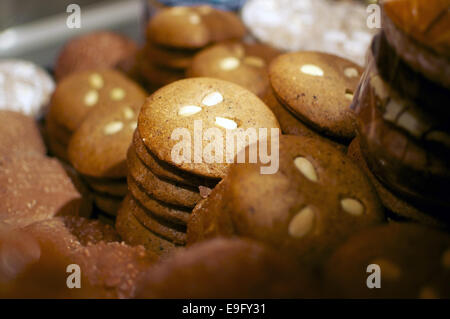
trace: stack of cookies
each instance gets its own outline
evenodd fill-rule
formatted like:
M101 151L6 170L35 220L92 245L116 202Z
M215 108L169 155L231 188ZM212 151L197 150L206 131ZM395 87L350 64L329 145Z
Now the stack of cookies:
M437 1L423 3L403 1L386 1L383 7L384 29L373 41L370 52L369 64L358 89L353 105L358 117L358 139L353 142L349 153L366 171L373 181L386 208L393 213L392 217L409 219L436 226L444 226L450 222L448 192L450 185L450 131L447 121L449 114L450 94L450 52L447 34L449 17L448 3ZM418 16L416 12L428 12Z
M313 52L297 52L282 55L276 58L269 67L269 73L270 83L273 90L269 90L263 99L278 117L283 133L304 136L326 138L331 141L346 145L355 135L354 115L350 108L354 93L362 73L362 68L351 61L325 53Z
M180 6L164 9L157 13L149 22L147 29L147 42L144 48L138 55L137 64L142 77L148 86L149 90L154 90L184 77L185 70L190 64L195 53L201 49L213 43L228 40L241 39L245 34L246 30L239 18L233 13L215 9L208 5L187 7Z
M47 120L48 138L50 142L50 146L61 143L61 150L52 148L53 153L70 162L78 173L82 175L92 191L95 202L101 210L111 215L115 214L119 205L127 190L126 183L126 152L137 124L137 117L147 94L136 84L120 73L113 70L98 70L77 72L67 76L59 84L53 97L50 111Z
M176 247L186 243L186 225L193 207L203 198L207 196L216 183L226 175L229 164L225 158L233 159L239 148L234 149L228 154L226 142L207 135L213 132L224 137L237 129L258 128L275 128L278 133L279 124L270 109L252 93L234 83L208 78L194 78L175 82L157 91L145 102L139 115L138 126L128 153L128 181L129 193L118 214L116 226L123 239L132 244L142 244L159 254L164 254ZM240 148L247 146L249 142L244 141Z
M281 53L277 50L264 44L253 44L234 41L229 41L217 44L202 50L194 56L192 63L186 72L186 77L213 77L232 82L241 85L260 97L263 97L269 87L268 70L268 66L273 59Z

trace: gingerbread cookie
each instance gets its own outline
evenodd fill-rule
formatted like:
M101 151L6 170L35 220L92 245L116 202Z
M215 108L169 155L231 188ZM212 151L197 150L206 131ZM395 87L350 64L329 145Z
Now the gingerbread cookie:
M237 129L245 130L249 128L255 129L266 128L269 136L272 128L279 128L278 122L273 114L264 103L253 94L245 89L235 84L217 79L205 78L193 78L175 82L155 92L143 105L138 121L139 134L146 147L160 160L175 166L189 173L205 177L218 179L224 177L229 166L224 155L219 161L215 160L211 164L202 159L199 163L195 163L193 158L189 159L187 154L177 154L183 157L181 161L172 159L173 148L180 142L170 138L175 130L181 128L192 137L196 126L201 125L200 131L210 128L219 130L223 136ZM196 143L190 143L191 157L194 153ZM204 149L209 143L203 138L202 145Z
M139 222L134 215L135 203L128 195L124 200L118 212L115 226L119 234L120 234L124 241L131 245L143 245L146 249L155 253L160 256L166 255L174 251L177 247L171 241L166 240L150 231Z
M147 59L151 61L155 64L162 67L173 69L178 69L183 70L189 67L195 54L197 53L197 50L176 49L167 47L162 47L154 44L150 42L147 42L144 48L145 55Z
M195 188L168 182L157 178L145 165L137 156L133 146L131 146L128 152L128 165L129 173L136 182L141 187L146 190L147 194L159 200L173 205L193 208L201 198L200 194Z
M360 233L351 238L336 251L326 264L324 272L329 286L334 290L336 296L351 298L449 298L448 292L450 265L450 238L448 234L437 231L415 224L394 223L384 226L375 227ZM381 282L381 287L372 289L368 289L368 283L374 284L376 280L368 277L377 272ZM440 286L448 287L440 290ZM440 282L436 282L439 277Z
M204 210L204 215L229 214L236 234L265 242L300 257L302 261L310 265L320 262L330 251L353 233L383 222L384 218L383 212L375 191L366 176L349 158L328 143L312 138L281 135L279 147L279 169L276 173L263 175L260 170L262 164L235 164L230 167L229 173L225 179L219 207L212 203L213 211ZM216 225L213 219L211 224L203 221L203 230L199 228L199 232L207 232ZM214 200L214 191L206 201ZM211 218L205 215L206 221Z
M55 76L58 81L71 74L76 72L97 69L105 69L114 68L127 63L128 60L132 60L137 50L137 45L131 39L119 34L107 31L99 31L83 35L70 40L64 47L59 54L55 67Z
M269 69L269 77L276 96L282 104L293 112L302 120L320 132L333 137L347 140L353 138L355 133L354 117L349 107L351 103L362 72L362 68L352 62L342 58L325 53L313 52L298 52L281 55L272 62Z
M71 132L75 131L91 110L99 106L107 107L108 104L113 110L118 105L124 105L129 101L135 101L142 97L144 93L142 89L118 71L110 70L99 70L97 71L82 71L69 76L59 83L52 98L49 115L58 124Z
M143 188L138 185L136 181L130 176L128 176L128 185L129 191L133 198L149 211L158 216L162 218L177 224L186 225L189 219L190 213L188 209L180 207L172 206L166 203L159 201L147 194Z
M269 84L267 68L269 64L280 52L270 47L263 44L249 44L238 42L227 42L214 45L203 50L196 54L188 70L186 71L187 77L211 77L229 81L240 85L246 88L255 94L261 97L265 94Z
M194 246L175 254L149 270L141 280L137 289L137 298L277 298L294 298L307 297L312 298L317 296L317 285L311 275L287 257L257 242L243 239L215 239Z
M84 175L97 178L121 178L125 177L127 173L126 164L126 154L129 146L132 139L133 133L137 126L137 120L140 109L147 95L137 86L131 83L125 83L129 85L124 87L118 86L110 92L121 92L119 96L115 96L116 99L112 99L112 103L106 103L93 109L74 133L71 139L68 149L68 153L71 163L77 171Z
M239 39L243 37L246 31L244 25L234 13L215 9L207 5L188 7L179 6L160 10L150 21L147 28L147 39L152 42L159 45L176 48L190 48L192 49L204 47L210 43L233 39Z

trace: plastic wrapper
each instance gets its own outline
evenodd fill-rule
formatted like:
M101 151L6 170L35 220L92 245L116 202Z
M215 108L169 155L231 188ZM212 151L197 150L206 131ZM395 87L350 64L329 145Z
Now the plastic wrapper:
M375 37L368 55L368 64L357 91L352 106L358 117L358 131L360 138L361 148L368 165L372 171L384 184L397 193L419 204L446 209L450 208L450 203L447 198L450 185L450 170L448 165L450 158L450 135L446 117L442 116L435 110L442 109L446 112L446 105L441 103L431 108L424 101L426 97L438 92L444 100L448 100L448 91L438 85L428 81L420 74L408 69L397 56L386 59L392 52L386 54L386 45L381 45L384 40L382 34ZM438 101L436 96L430 100Z

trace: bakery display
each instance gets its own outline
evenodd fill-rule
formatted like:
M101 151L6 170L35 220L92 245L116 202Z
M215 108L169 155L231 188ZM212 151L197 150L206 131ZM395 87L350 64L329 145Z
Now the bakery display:
M447 195L450 186L449 80L449 1L385 0L367 7L370 20L363 16L363 1L257 0L239 1L232 7L244 9L232 12L218 4L174 6L171 1L147 0L141 44L112 31L86 31L67 40L51 66L42 67L28 61L8 57L0 61L0 298L29 298L184 299L213 298L227 299L332 298L450 298L450 202ZM379 8L380 30L370 30ZM0 55L6 42L8 31L0 40Z

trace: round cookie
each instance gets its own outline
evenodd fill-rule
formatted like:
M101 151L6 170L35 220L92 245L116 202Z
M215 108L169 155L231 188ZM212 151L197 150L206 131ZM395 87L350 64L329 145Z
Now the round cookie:
M66 148L70 141L71 135L72 135L71 131L56 123L56 122L51 116L47 116L45 120L45 129L46 139L47 141L52 140L62 145Z
M63 162L68 164L70 163L67 152L67 145L65 145L53 138L49 138L46 140L49 153L49 155L53 156L57 158Z
M361 150L369 167L376 177L396 192L416 203L423 205L448 208L449 204L446 191L450 186L450 171L447 164L450 154L450 134L445 118L435 117L425 111L413 101L400 95L386 83L378 73L377 69L371 58L370 62L352 106L356 113Z
M137 201L148 210L159 217L167 220L171 222L183 225L186 225L189 219L190 212L179 207L170 206L166 203L161 202L151 197L135 182L131 176L128 176L128 185L129 191L132 196Z
M450 43L448 32L450 25L450 14L448 9L449 5L447 1L436 0L426 2L402 1L387 1L383 2L383 25L385 34L390 45L394 47L399 56L414 69L423 74L433 81L449 89L450 87Z
M186 48L193 49L205 47L211 43L216 42L233 39L240 39L245 35L246 31L244 25L234 13L215 9L207 5L189 7L178 6L160 10L149 22L147 29L147 39L153 43L164 46L176 48Z
M261 44L249 44L237 42L227 42L225 43L220 43L205 49L196 54L189 68L186 72L187 77L207 77L216 78L232 82L241 85L260 97L264 95L269 86L267 67L274 57L281 53L271 47Z
M282 106L274 94L273 89L268 89L265 95L262 100L272 111L278 120L283 134L301 136L316 138L328 141L342 151L346 151L346 146L331 140L320 135L316 132L310 128L300 120L293 115L289 110Z
M159 66L155 64L150 60L143 58L139 58L139 70L142 77L149 87L150 90L155 90L161 87L184 78L184 71Z
M217 212L204 211L204 215L213 214L229 214L236 234L265 242L297 256L304 262L311 265L321 261L331 250L352 234L384 221L383 211L373 187L362 171L344 154L329 144L317 139L302 137L284 135L280 136L279 154L279 169L276 173L263 175L260 170L263 164L235 164L231 166L222 191L222 200ZM203 229L207 231L216 225L203 222ZM211 194L207 201L214 198Z
M131 245L143 245L146 249L155 253L159 256L164 256L174 251L177 247L172 243L153 233L143 226L136 218L133 211L134 209L131 199L128 195L124 200L117 214L116 222L115 226L117 231L123 239L126 242Z
M311 275L287 257L259 243L243 239L215 239L176 253L149 270L139 283L137 290L137 298L277 298L312 298L317 296L317 285Z
M355 134L354 117L349 107L353 99L353 95L358 85L362 70L357 64L339 57L324 53L306 52L289 53L279 56L272 62L269 68L269 75L271 84L277 97L283 105L291 110L305 122L326 135L346 140L351 139Z
M213 179L202 178L196 175L190 174L166 163L161 161L147 149L139 135L139 130L136 130L133 137L133 143L136 153L139 158L157 177L161 179L183 184L184 185L198 187L198 185L205 185L213 187L217 181Z
M162 47L154 44L150 42L147 42L144 48L145 56L153 63L159 66L167 68L184 70L184 69L188 68L191 63L195 53L198 51L194 50L175 49L167 47Z
M124 197L128 191L126 179L108 180L101 180L90 178L84 177L89 186L93 191L98 193L120 197Z
M193 137L195 128L200 123L204 131L210 128L221 133L225 137L227 133L243 132L249 128L253 129L266 128L269 135L272 128L279 128L279 124L272 112L262 101L249 91L233 83L211 78L191 78L173 83L155 92L143 105L138 121L138 127L139 133L145 145L159 160L166 162L190 173L200 176L219 179L225 176L229 165L224 155L218 164L217 158L210 163L211 158L205 160L201 153L200 163L195 163L193 158L186 158L189 154L176 154L184 158L172 159L173 148L181 142L171 139L172 133L182 130L183 135L187 132ZM195 154L195 143L189 143L191 157ZM202 150L211 143L203 139L202 144ZM244 148L248 143L247 138L243 143ZM235 154L241 150L239 148ZM225 148L223 152L225 156Z
M122 197L118 197L105 195L97 193L93 193L94 202L97 207L103 212L111 216L116 216L122 201Z
M28 155L19 157L11 157L3 156L0 160L0 182L2 189L0 203L0 222L13 227L23 227L32 223L54 217L57 215L76 215L89 217L91 210L91 205L90 201L82 197L61 165L57 160L44 157L41 155Z
M101 242L109 243L110 242L116 242L120 241L120 237L114 228L109 225L104 224L97 220L86 219L81 217L75 216L65 216L60 219L62 219L66 228L68 229L70 233L74 235L77 239L83 246L100 243Z
M114 68L123 63L133 58L137 50L137 45L130 39L122 35L108 31L97 31L80 36L70 40L63 48L59 54L55 67L55 76L58 81L67 76L76 72L95 69L103 69Z
M8 155L16 153L18 154L29 153L34 153L44 155L46 154L46 149L39 131L39 129L35 121L31 118L18 112L4 110L0 110L0 155Z
M146 97L146 93L137 86L133 86L130 90L125 87L115 89L123 95L121 99L117 99L111 104L100 105L96 108L92 110L73 134L68 149L69 159L76 170L84 175L99 178L118 178L125 177L127 173L126 162L126 154L134 132L137 126L137 120L140 109Z
M436 279L446 280L443 285L449 287L450 258L450 238L448 234L414 224L393 223L388 225L376 227L357 234L336 250L332 257L327 262L324 272L329 286L339 297L354 298L425 298L429 297L442 298L450 298L448 294L444 296L444 291L438 290L439 286L435 286ZM381 280L381 287L377 289L369 289L366 282L373 271L367 272L368 265L379 265Z
M366 173L376 190L383 205L390 211L395 214L406 218L429 226L441 228L446 227L442 220L437 219L430 214L412 205L394 194L382 184L378 180L369 169L361 151L359 143L359 139L357 136L348 147L347 155Z
M54 82L48 73L40 67L31 62L27 61L11 59L2 59L0 62L0 110L9 110L19 112L37 119L43 117L47 109L50 98L55 86Z
M145 189L147 194L159 200L173 205L185 207L194 207L201 198L200 193L195 188L168 182L157 178L145 165L137 156L133 146L132 145L129 149L127 158L129 173L141 188Z
M186 235L185 230L183 226L168 222L160 218L158 218L149 211L144 208L139 202L135 200L130 196L131 206L133 207L133 211L134 215L139 222L145 227L153 233L163 238L168 240L173 243L179 245L185 245L186 241Z
M65 78L58 85L52 97L49 115L55 122L66 129L71 132L75 131L91 110L100 106L109 108L114 110L121 106L125 106L128 102L133 103L143 97L146 93L137 85L120 72L113 70L98 70L94 71L84 71L75 73Z

